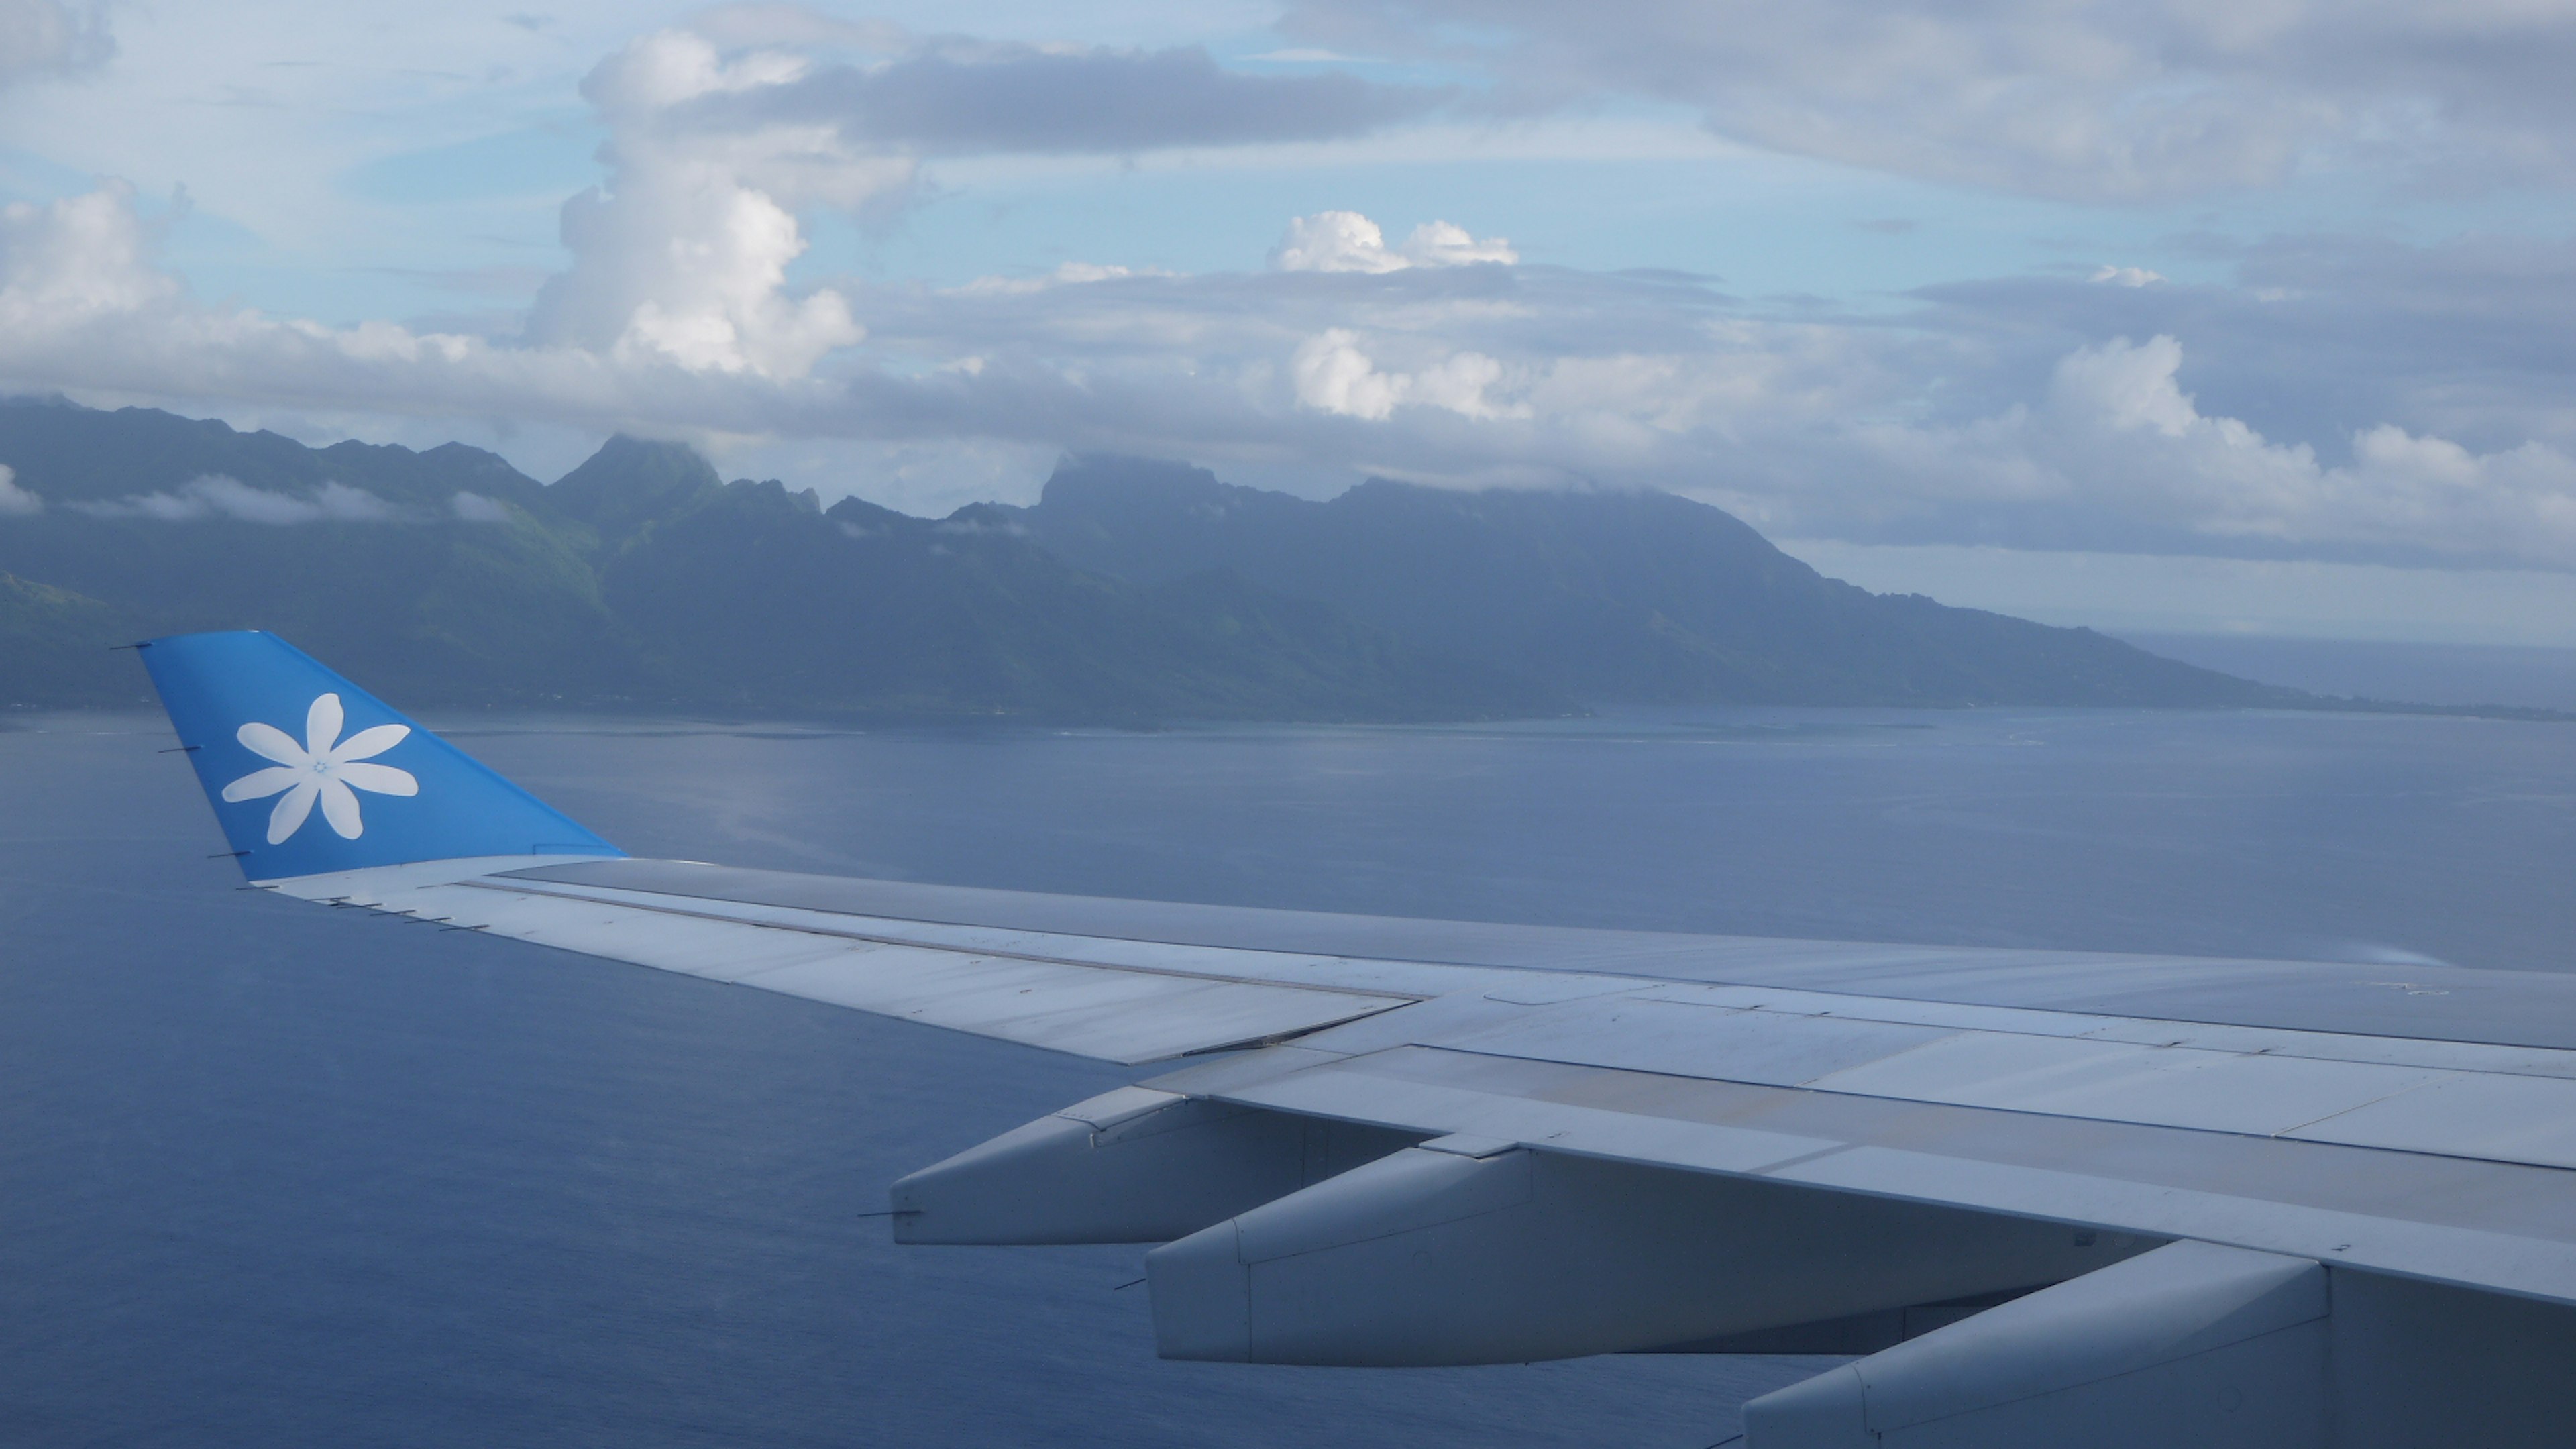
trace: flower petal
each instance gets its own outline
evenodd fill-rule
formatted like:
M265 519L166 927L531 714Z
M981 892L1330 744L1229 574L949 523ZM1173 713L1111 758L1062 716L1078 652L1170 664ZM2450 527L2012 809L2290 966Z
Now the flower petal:
M307 772L282 766L252 772L226 785L220 794L223 801L236 803L272 795L289 788Z
M344 714L339 696L333 692L317 696L309 707L306 728L306 751L311 756L317 758L328 755L337 739L344 721Z
M416 778L408 772L398 768L359 762L337 766L332 772L333 777L357 789L394 796L413 796L418 794L419 788Z
M268 844L282 844L304 823L320 790L319 777L304 774L278 802L271 815L267 835Z
M347 784L335 777L324 777L321 782L319 794L323 814L331 829L344 839L357 839L364 828L358 800Z
M410 733L410 726L401 724L388 724L360 731L338 744L331 754L335 762L344 762L364 760L381 753L399 743Z
M241 725L236 732L237 741L252 752L281 765L300 766L309 763L309 755L289 736L269 724L253 722Z

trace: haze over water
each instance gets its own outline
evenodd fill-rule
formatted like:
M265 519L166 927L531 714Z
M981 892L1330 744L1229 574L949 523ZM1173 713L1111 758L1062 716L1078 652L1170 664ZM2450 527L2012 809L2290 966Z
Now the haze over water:
M1155 1362L1135 1250L895 1250L871 1212L894 1176L1124 1079L1121 1070L678 977L240 891L191 779L157 718L35 717L0 735L0 1436L12 1445L1632 1444L1699 1447L1735 1432L1735 1404L1816 1368L1800 1361L1625 1358L1523 1368L1370 1373ZM2576 729L2478 720L2257 714L1688 710L1510 727L841 733L478 718L447 721L466 748L637 854L1016 888L1348 911L1735 933L2339 959L2396 984L2415 960L2545 971L2576 965Z

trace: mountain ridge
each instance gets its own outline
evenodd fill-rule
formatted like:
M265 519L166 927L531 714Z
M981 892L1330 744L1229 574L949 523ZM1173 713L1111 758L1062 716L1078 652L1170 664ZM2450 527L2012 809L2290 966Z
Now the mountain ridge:
M1034 506L974 504L936 520L720 474L691 448L620 436L550 486L462 443L423 450L349 442L319 448L160 411L0 401L0 459L39 506L0 516L0 704L127 703L142 692L131 666L93 654L100 638L228 627L270 627L405 701L868 718L997 718L1134 723L1187 719L1438 720L1564 715L1593 703L2326 705L2330 702L2163 659L2101 635L1865 591L1817 574L1723 511L1664 492L1464 493L1373 479L1326 503L1222 483L1204 469L1147 460L1068 457Z
M1373 479L1320 503L1221 483L1205 469L1124 459L1072 459L1055 472L1038 505L1011 512L1041 541L1075 564L1140 583L1191 568L1230 567L1271 588L1307 587L1360 618L1425 647L1500 664L1592 703L2254 706L2290 702L2292 694L2151 654L2087 629L2065 629L1907 595L1878 595L1821 575L1721 509L1649 490L1457 492Z

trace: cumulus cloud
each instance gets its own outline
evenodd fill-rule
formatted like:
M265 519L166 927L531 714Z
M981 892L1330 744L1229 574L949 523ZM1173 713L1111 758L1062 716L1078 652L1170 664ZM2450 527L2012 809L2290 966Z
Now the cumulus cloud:
M393 522L403 517L397 509L373 493L329 480L306 496L257 488L227 475L208 473L171 489L104 502L76 502L68 506L96 517L141 519L175 523L221 519L280 526L322 522Z
M1934 179L2078 198L2158 198L2277 183L2308 166L2393 165L2448 184L2519 177L2564 180L2574 171L2576 24L2562 5L2483 0L2433 6L2397 3L2217 5L2181 0L2118 5L2006 0L1964 6L1932 0L1823 0L1789 7L1744 0L1650 0L1610 7L1571 7L1540 0L1296 0L1281 25L1294 38L1337 48L1482 68L1500 78L1493 105L1529 111L1593 102L1606 95L1640 96L1692 106L1714 132L1764 147Z
M2189 345L2191 383L2206 407L2245 420L2270 436L2298 438L2340 451L2355 429L2383 421L2456 439L2480 451L2503 451L2534 439L2576 453L2576 351L2564 343L2576 330L2576 239L2472 234L2429 246L2326 235L2276 237L2238 252L2234 285L2166 283L2135 289L2065 278L2021 277L1944 284L1915 294L1925 306L1910 321L1998 359L1983 375L1953 374L1957 404L1990 412L2028 394L2060 355L2109 337L2172 334Z
M819 63L791 42L834 39L777 7L732 7L696 27L639 37L591 72L582 89L608 127L608 179L565 204L561 232L573 264L542 287L526 329L529 342L627 361L665 361L688 371L793 379L866 336L841 289L791 287L787 269L808 249L801 216L815 207L882 216L915 195L924 157L992 153L1125 153L1154 148L1316 139L1361 133L1436 103L1434 91L1377 85L1342 74L1268 78L1226 72L1202 49L1150 51L1050 48L951 40L913 42L899 33L866 26L868 38L907 47L898 57L865 67ZM1436 224L1417 232L1398 265L1492 259L1498 246ZM707 31L731 40L759 39L748 48L724 49Z
M2129 508L2144 512L2174 511L2189 528L2214 536L2425 547L2456 555L2576 560L2576 460L2538 442L2486 455L2384 423L2355 432L2348 464L2322 466L2310 446L2274 444L2239 419L2206 415L2177 382L2183 349L2173 337L2159 336L2139 345L2120 340L2071 354L2058 365L2032 453L2053 460L2079 488L2120 491Z
M1419 225L1400 247L1389 248L1379 224L1359 212L1334 210L1292 219L1280 243L1269 253L1270 266L1279 271L1353 272L1379 274L1420 266L1449 266L1482 263L1512 264L1520 260L1505 238L1478 239L1458 225L1436 220Z
M1989 541L2076 544L2108 539L2135 547L2168 540L2226 541L2262 552L2343 547L2363 554L2576 565L2576 458L2537 442L2487 453L2383 423L2353 433L2348 461L2329 465L2310 444L2274 442L2240 419L2206 413L2178 381L2184 350L2174 338L2160 335L2141 343L2120 339L2076 350L2058 361L2039 400L1961 426L1876 424L1855 431L1848 443L1926 512L1952 512L1951 528L1973 520Z
M785 270L807 247L795 209L819 203L855 209L911 184L912 159L858 149L826 125L782 123L709 130L674 113L709 98L769 92L796 83L808 70L803 58L780 50L726 58L703 36L676 29L642 37L595 70L582 87L610 128L608 182L571 198L563 212L563 238L575 260L540 292L528 329L531 340L625 358L665 359L689 370L796 377L833 349L854 344L864 336L840 293L826 288L793 295Z
M15 471L7 465L0 463L0 517L31 516L42 512L44 506L42 497L16 484Z
M1487 391L1503 378L1504 368L1496 359L1471 351L1458 351L1416 372L1381 372L1352 330L1330 329L1301 345L1291 359L1297 400L1302 406L1363 419L1384 420L1400 405L1436 406L1473 418L1529 415L1527 404L1498 405L1487 398Z
M2138 267L2102 264L2086 279L2093 284L2140 288L2167 280L2162 274Z
M104 7L97 4L68 4L61 0L0 0L0 84L39 74L70 74L101 65L114 54L114 43L107 27Z
M92 192L43 205L19 201L0 208L0 259L5 259L5 274L0 276L0 331L56 332L149 310L178 300L183 290L176 278L156 268L152 254L159 238L136 212L132 187L113 181Z

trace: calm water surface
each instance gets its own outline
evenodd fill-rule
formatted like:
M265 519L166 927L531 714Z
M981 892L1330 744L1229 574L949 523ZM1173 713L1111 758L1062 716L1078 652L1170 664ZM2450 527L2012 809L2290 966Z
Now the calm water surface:
M1118 1070L750 992L241 892L193 783L156 717L57 715L0 732L0 1442L12 1445L1704 1445L1734 1433L1739 1402L1818 1368L1813 1361L1627 1358L1533 1367L1373 1373L1157 1363L1134 1249L894 1249L868 1212L900 1173L1124 1079ZM2407 718L2100 713L1689 712L1502 729L848 734L479 718L445 721L467 748L636 853L967 884L1363 912L1747 933L2568 969L2576 950L2576 727Z

